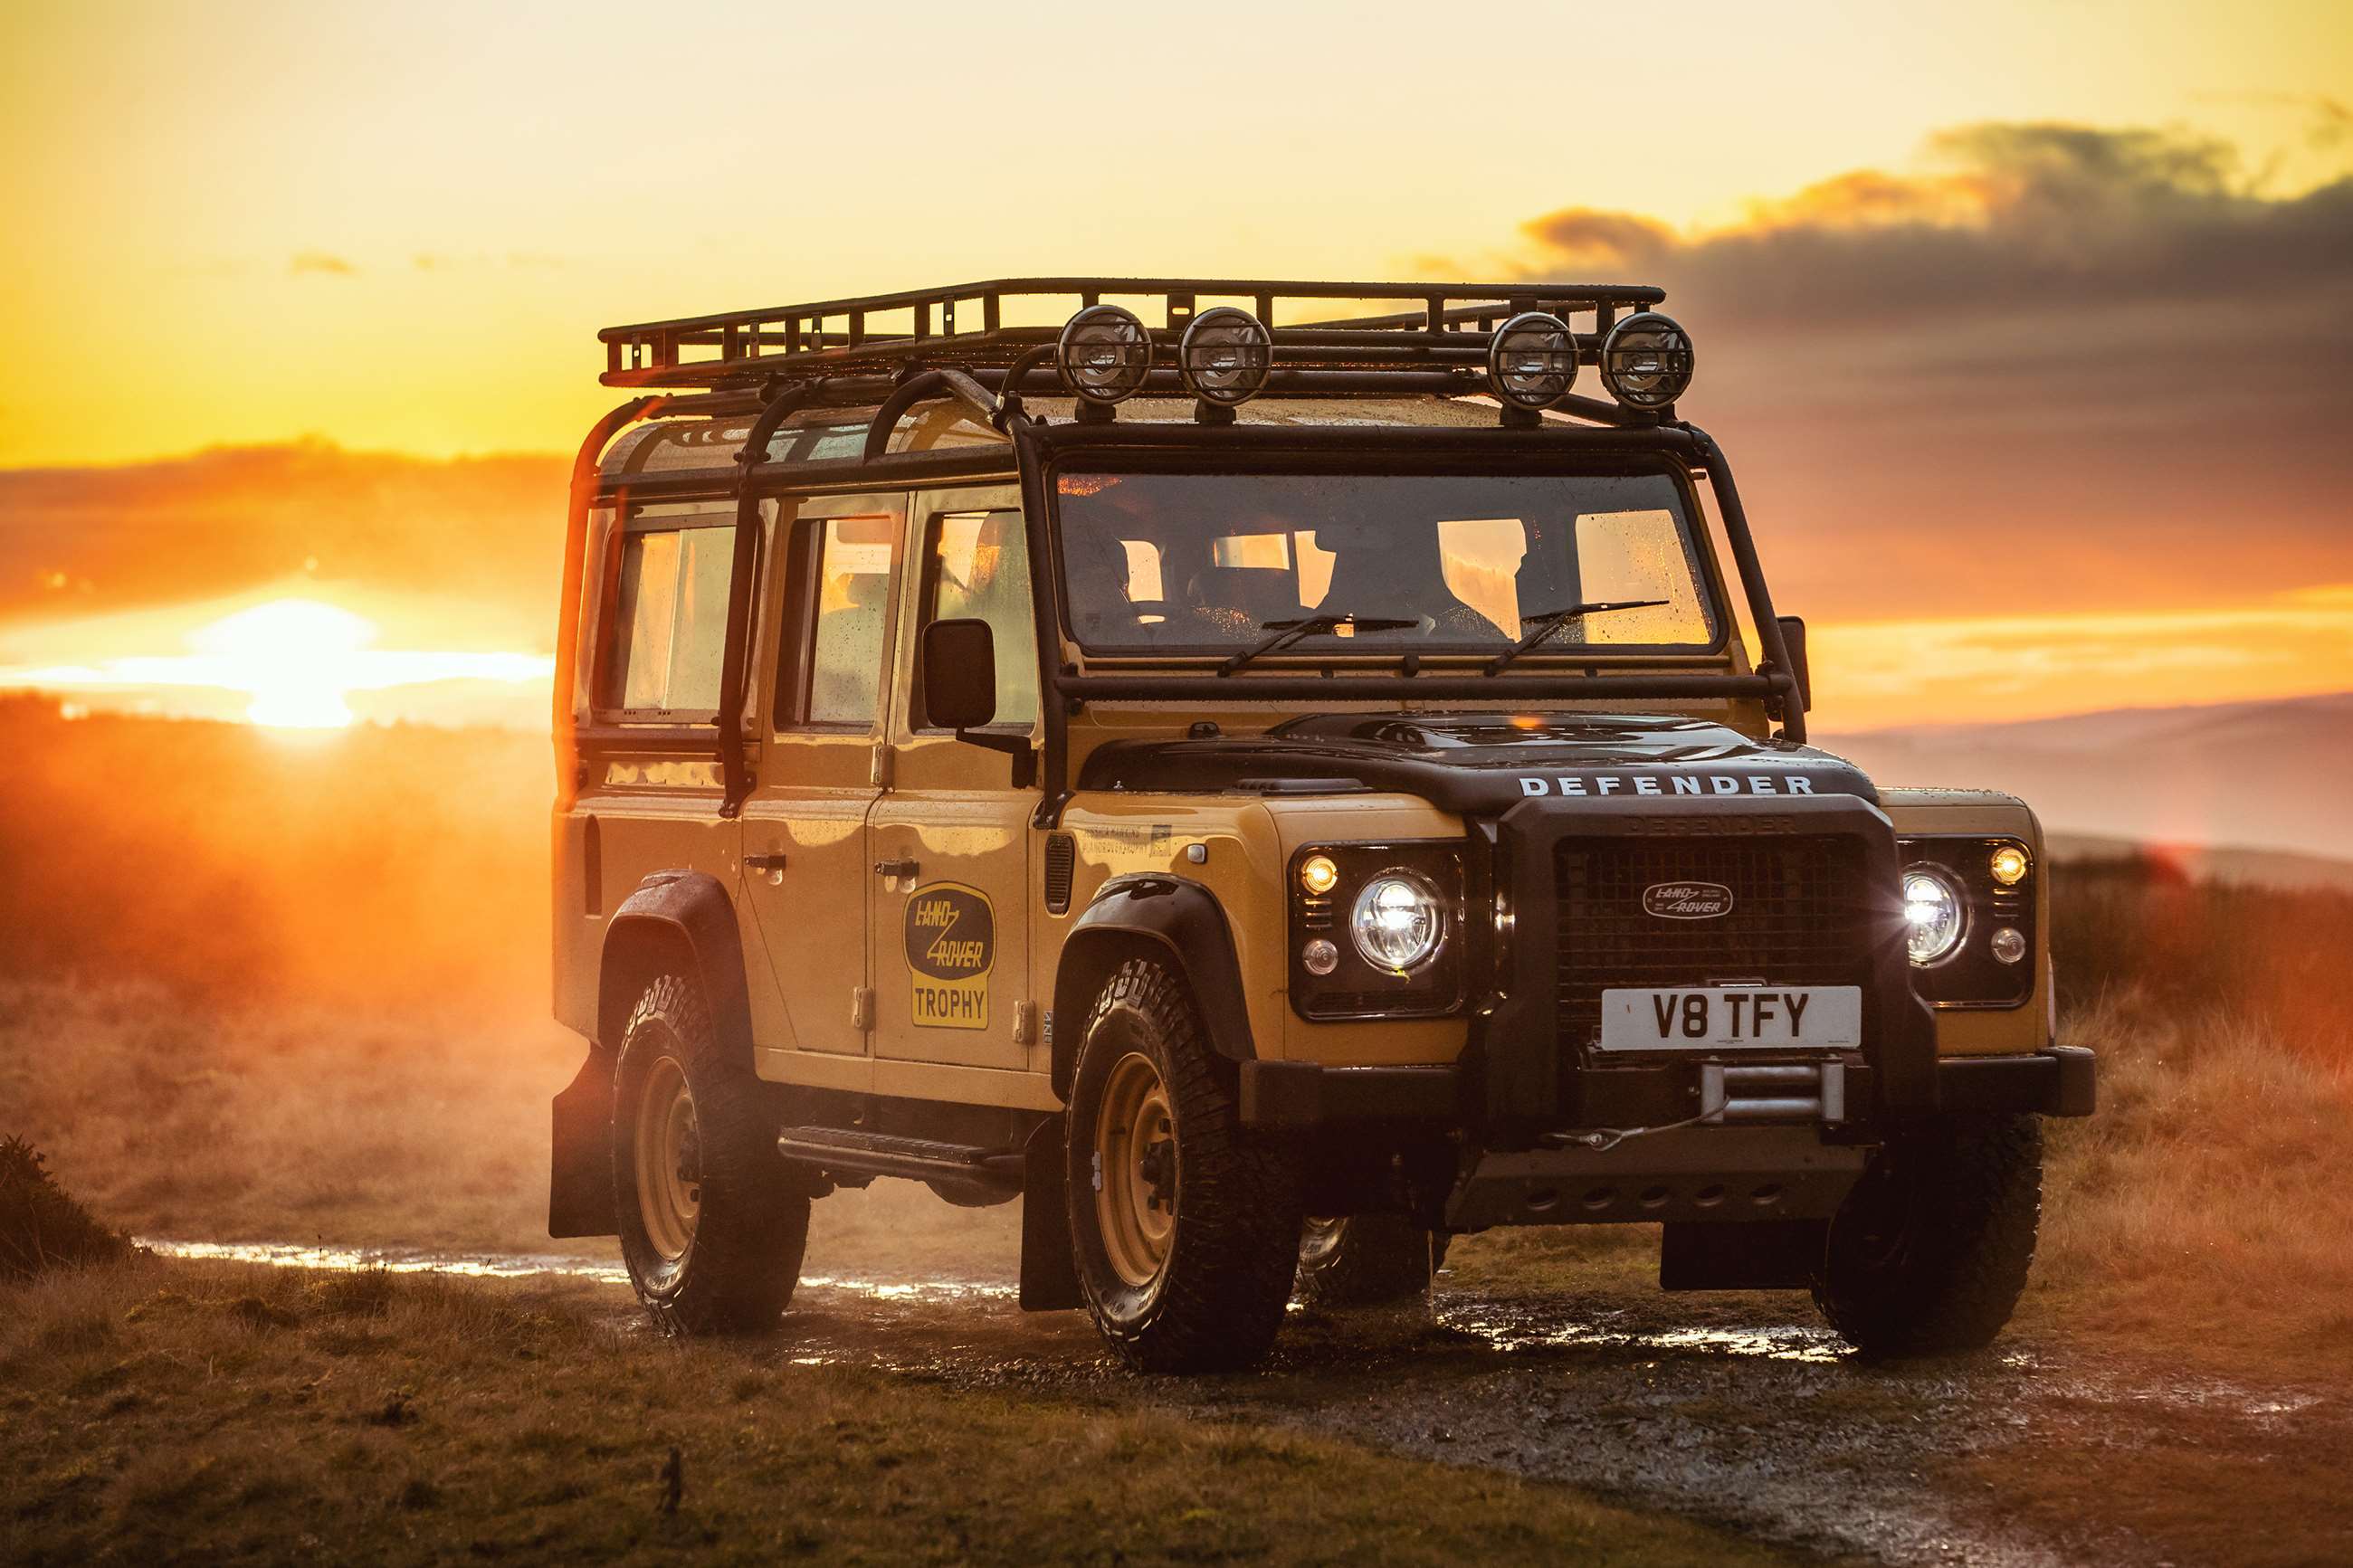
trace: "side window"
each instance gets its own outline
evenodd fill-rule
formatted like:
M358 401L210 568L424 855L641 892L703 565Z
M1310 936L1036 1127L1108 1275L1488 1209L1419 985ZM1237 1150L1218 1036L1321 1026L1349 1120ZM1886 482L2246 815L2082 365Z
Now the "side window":
M776 717L778 725L871 726L879 714L885 618L891 590L895 520L888 515L802 520L796 526L787 564L792 584L784 651L787 668L780 672Z
M997 658L997 723L1021 726L1035 722L1039 709L1031 593L1022 513L1015 509L938 514L932 521L924 565L923 624L937 619L978 618L991 626Z
M596 706L600 710L645 717L712 717L718 705L735 531L732 523L704 525L711 513L651 507L634 509L625 521L607 622L609 631L600 661Z

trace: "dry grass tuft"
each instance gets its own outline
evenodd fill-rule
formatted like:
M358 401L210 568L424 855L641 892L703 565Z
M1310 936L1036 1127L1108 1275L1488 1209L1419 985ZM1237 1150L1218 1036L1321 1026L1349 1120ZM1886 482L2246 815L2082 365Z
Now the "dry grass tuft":
M28 1279L48 1270L117 1260L128 1250L127 1238L105 1226L58 1185L42 1155L23 1137L0 1138L0 1281Z

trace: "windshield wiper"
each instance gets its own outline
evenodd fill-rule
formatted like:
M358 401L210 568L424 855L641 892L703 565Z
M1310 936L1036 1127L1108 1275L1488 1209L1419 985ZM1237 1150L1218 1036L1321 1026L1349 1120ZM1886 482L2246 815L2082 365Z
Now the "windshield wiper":
M1219 668L1219 676L1229 676L1261 656L1276 652L1307 637L1318 635L1332 635L1342 626L1366 631L1409 630L1421 624L1417 619L1366 616L1350 614L1332 614L1261 623L1261 629L1277 634L1229 658Z
M1567 625L1588 616L1639 608L1665 606L1670 601L1652 600L1584 603L1524 616L1523 623L1535 627L1514 647L1486 665L1483 673L1492 677L1551 637Z

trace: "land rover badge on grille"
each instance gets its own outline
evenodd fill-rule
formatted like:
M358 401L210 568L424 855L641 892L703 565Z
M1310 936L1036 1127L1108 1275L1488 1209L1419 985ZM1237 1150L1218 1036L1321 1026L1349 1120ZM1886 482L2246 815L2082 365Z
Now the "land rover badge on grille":
M1644 911L1654 918L1682 920L1714 919L1731 911L1735 901L1731 889L1722 884L1710 882L1668 882L1646 887L1641 900Z

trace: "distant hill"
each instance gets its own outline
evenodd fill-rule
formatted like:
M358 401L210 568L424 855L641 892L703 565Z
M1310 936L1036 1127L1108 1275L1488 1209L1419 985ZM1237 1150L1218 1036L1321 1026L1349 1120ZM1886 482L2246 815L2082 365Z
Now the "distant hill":
M1854 761L1883 784L1992 787L2027 798L2052 832L2174 846L2279 851L2353 860L2353 692L2302 699L2190 707L2122 709L2016 723L1907 728L1821 735L1820 744Z

